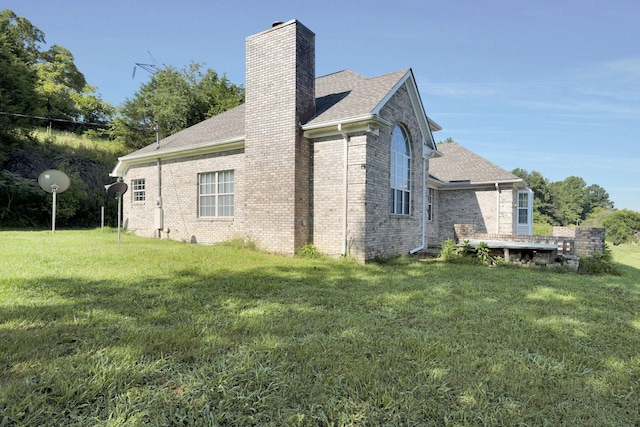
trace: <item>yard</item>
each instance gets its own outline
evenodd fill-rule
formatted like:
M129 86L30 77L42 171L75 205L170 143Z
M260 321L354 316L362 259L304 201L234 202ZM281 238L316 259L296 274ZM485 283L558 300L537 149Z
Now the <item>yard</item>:
M586 276L512 268L492 268L407 258L362 266L348 260L276 256L230 244L211 246L139 238L124 234L119 245L114 230L62 231L0 232L0 426L271 425L281 426L557 425L640 426L640 248L630 246L613 248L615 259L623 263L621 276Z

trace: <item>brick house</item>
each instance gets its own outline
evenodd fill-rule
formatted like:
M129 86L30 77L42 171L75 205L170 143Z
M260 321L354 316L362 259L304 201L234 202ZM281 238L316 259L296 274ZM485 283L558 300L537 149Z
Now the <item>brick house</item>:
M130 186L123 199L123 219L125 227L138 235L204 243L214 243L238 238L253 242L266 251L291 254L312 242L320 252L334 256L347 255L362 261L418 251L426 246L426 181L429 159L439 155L431 132L441 128L426 116L413 73L410 69L370 78L346 70L315 78L315 34L294 19L246 38L246 103L120 158L111 175L118 177Z
M438 144L438 149L443 155L429 161L427 208L427 234L430 245L438 245L445 239L454 238L454 224L473 224L477 232L495 235L532 235L533 193L522 179L461 146L455 142Z

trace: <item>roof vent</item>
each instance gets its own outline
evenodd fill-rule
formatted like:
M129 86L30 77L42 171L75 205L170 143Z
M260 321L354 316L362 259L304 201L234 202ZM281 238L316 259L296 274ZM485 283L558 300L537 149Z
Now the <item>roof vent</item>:
M272 28L275 27L276 27L283 24L285 22L281 21L276 21L272 23Z

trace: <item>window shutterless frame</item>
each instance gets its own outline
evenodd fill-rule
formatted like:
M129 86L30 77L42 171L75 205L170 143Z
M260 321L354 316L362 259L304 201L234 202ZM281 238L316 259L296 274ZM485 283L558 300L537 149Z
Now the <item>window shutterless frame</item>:
M392 136L391 147L390 180L390 213L398 215L409 215L411 211L411 154L409 141L403 128L397 125L394 129Z
M226 171L200 173L198 177L198 216L202 218L213 217L230 217L234 215L234 170Z

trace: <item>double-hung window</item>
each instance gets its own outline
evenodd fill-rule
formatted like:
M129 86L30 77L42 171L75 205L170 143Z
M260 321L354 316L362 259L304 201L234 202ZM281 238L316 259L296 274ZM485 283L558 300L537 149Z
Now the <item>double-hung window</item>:
M199 174L199 217L229 217L234 215L234 170L224 171L203 173Z
M396 126L393 132L391 145L390 200L390 213L398 215L409 215L411 207L411 153L408 139L405 132L400 126Z
M525 225L529 224L529 192L518 192L518 225Z
M132 193L132 202L144 202L146 199L146 188L145 179L134 179L131 181Z

